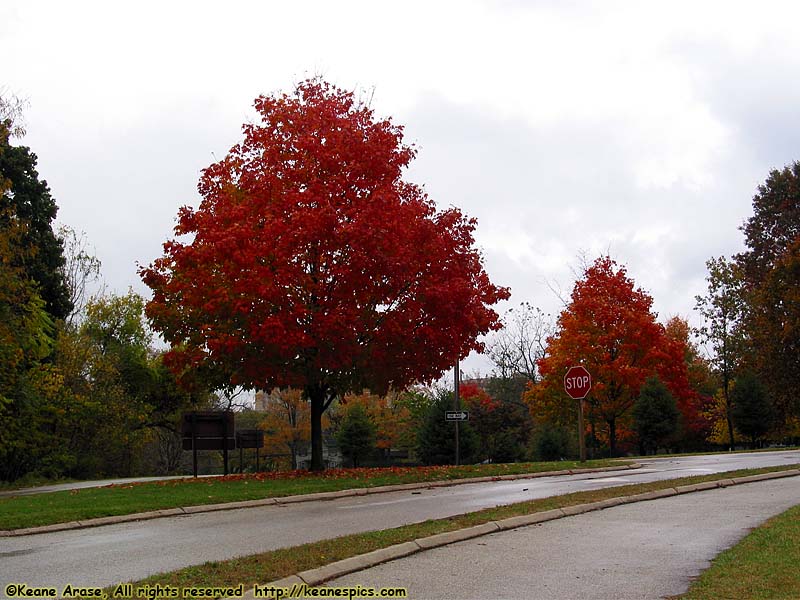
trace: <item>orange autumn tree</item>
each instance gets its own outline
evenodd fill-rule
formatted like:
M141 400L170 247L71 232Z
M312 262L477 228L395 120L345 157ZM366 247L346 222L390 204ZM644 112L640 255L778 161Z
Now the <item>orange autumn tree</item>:
M408 408L397 402L397 393L393 391L381 396L364 391L360 394L347 394L344 399L345 410L349 410L352 406L361 405L375 428L375 447L387 453L390 449L402 447L402 434L405 429L412 426L410 412Z
M470 425L480 438L479 459L500 463L513 462L524 458L531 429L531 419L526 405L520 402L499 400L491 397L487 391L474 382L464 382L460 388L460 395L464 406L470 413Z
M640 388L648 377L656 374L676 397L683 397L689 389L682 345L668 336L652 311L652 298L628 277L625 269L607 256L599 258L586 270L582 279L576 282L569 304L559 317L556 334L549 338L546 356L539 362L544 390L556 395L563 386L563 375L570 366L581 364L589 370L593 379L592 389L587 399L589 419L605 423L609 448L612 455L616 453L618 440L637 398ZM561 392L564 403L575 402Z
M311 438L311 429L310 408L303 396L302 390L292 388L276 389L265 395L264 404L264 419L261 424L261 428L265 430L265 442L267 454L284 454L288 452L291 458L291 469L297 469L297 459L298 455L306 452ZM327 419L323 418L323 428L328 426Z
M529 382L521 400L527 405L534 427L539 428L546 426L566 427L576 424L578 417L578 407L577 403L565 401L563 386L552 385L549 381L543 380L534 384Z
M681 435L684 446L701 447L711 432L713 424L706 414L714 404L715 383L709 362L701 356L698 349L691 339L692 330L687 320L681 317L675 316L670 318L665 327L666 335L683 348L683 355L687 370L687 388L681 388L673 391L681 416ZM682 384L684 379L678 378L675 383Z

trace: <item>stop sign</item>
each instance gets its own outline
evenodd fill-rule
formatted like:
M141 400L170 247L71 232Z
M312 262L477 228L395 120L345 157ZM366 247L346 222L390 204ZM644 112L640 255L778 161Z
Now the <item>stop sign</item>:
M574 399L583 399L589 393L591 386L591 376L587 370L582 366L574 366L569 368L564 377L564 387L567 394Z

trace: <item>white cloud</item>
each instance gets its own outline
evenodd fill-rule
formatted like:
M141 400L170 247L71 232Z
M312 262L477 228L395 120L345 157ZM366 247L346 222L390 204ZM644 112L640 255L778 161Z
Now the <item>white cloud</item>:
M799 5L792 2L552 2L411 1L398 5L360 1L271 3L141 2L10 0L0 5L0 51L5 58L2 86L30 99L27 142L40 157L40 171L61 207L59 219L90 234L113 289L141 288L133 262L150 263L170 231L178 206L198 202L195 187L200 171L239 139L241 123L252 117L251 101L259 94L290 88L299 78L320 73L343 88L375 88L373 104L379 116L391 115L420 147L419 158L409 172L442 206L457 205L480 220L476 236L493 279L512 288L514 303L527 299L555 312L560 305L546 284L556 281L568 294L578 256L611 252L653 296L661 315L690 313L694 295L702 291L705 259L741 249L740 223L749 215L751 196L770 169L797 160L800 132L794 125L800 90L796 74L800 65Z

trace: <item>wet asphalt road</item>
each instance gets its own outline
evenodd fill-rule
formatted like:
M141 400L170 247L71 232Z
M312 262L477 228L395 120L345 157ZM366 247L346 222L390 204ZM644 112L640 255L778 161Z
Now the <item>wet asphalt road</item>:
M733 545L752 528L795 505L800 504L800 476L771 481L754 483L622 506L489 535L435 549L391 562L329 582L328 586L406 587L412 599L479 599L496 598L520 600L641 600L662 598L686 592L692 578L702 572L719 552Z
M109 585L212 560L220 560L352 533L385 528L463 513L498 505L577 491L746 468L800 463L800 450L752 454L732 454L649 460L641 470L476 484L312 502L191 515L56 533L0 539L0 595L8 582L22 582L32 585Z

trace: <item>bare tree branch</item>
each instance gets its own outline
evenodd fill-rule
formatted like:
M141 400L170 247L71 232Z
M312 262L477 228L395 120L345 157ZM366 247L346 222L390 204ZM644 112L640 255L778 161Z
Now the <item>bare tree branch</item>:
M530 303L524 302L516 309L509 309L504 319L504 327L496 336L494 342L489 345L488 355L497 368L498 376L506 380L521 376L534 383L539 380L538 361L545 356L548 337L554 333L554 325L552 317Z
M58 230L57 236L62 242L65 261L62 271L64 280L68 288L73 309L65 321L70 325L82 319L88 301L93 295L88 292L89 285L101 280L100 270L101 264L100 260L87 251L87 241L85 232L78 234L69 226L63 225ZM96 293L102 295L104 285Z

